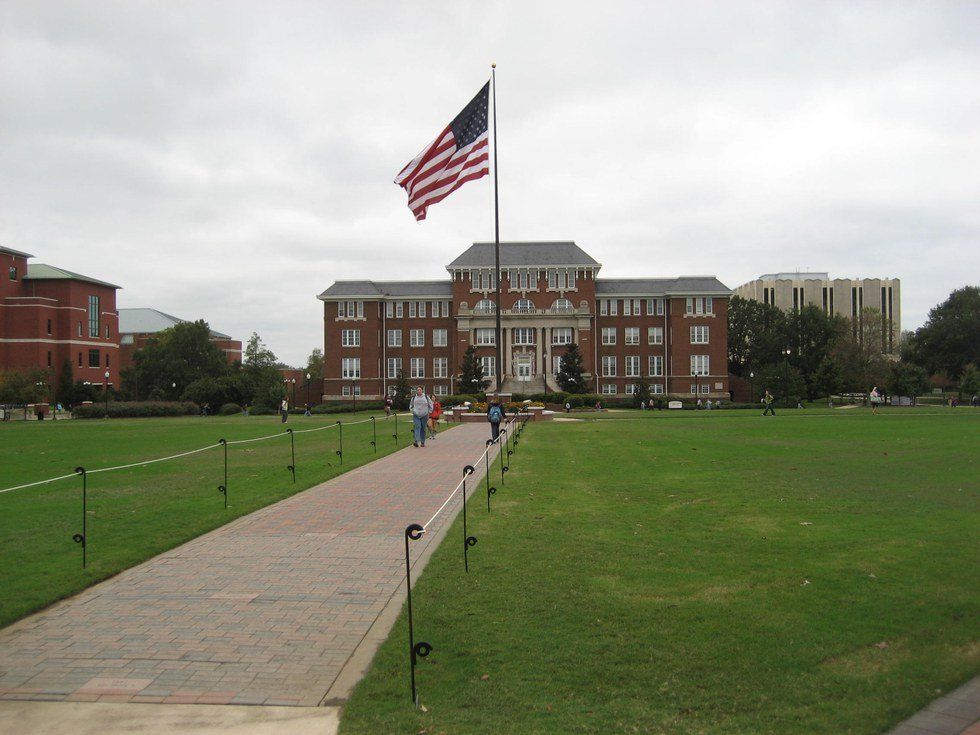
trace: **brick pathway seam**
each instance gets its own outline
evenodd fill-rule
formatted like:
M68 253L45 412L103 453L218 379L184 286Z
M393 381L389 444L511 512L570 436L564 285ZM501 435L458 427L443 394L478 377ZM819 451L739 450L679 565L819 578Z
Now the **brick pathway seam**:
M482 456L488 432L483 424L463 424L428 442L424 449L411 446L233 521L0 630L0 699L83 701L319 705L357 649L404 585L404 528L412 522L425 523L461 478L462 467ZM461 506L458 493L421 541L413 542L413 566L436 546ZM472 476L474 484L483 479L484 464Z

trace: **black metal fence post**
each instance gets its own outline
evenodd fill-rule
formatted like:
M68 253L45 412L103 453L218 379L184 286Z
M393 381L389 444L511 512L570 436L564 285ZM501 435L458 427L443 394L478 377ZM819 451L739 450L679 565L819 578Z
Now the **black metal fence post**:
M410 652L411 688L413 705L418 706L418 699L415 672L418 657L427 657L433 648L429 643L422 641L416 644L414 638L414 623L411 590L411 572L409 540L417 540L421 538L424 532L423 526L416 524L411 524L405 528L405 547L406 581Z
M486 467L485 472L487 501L487 512L491 513L491 495L496 493L496 488L490 485L490 461L489 457L490 451L490 447L495 443L491 438L486 441L487 450L485 454L485 461Z
M466 465L463 469L462 494L463 537L464 541L464 569L468 574L468 549L477 544L477 537L468 535L467 526L467 497L466 478L474 473L475 469L472 465Z
M291 442L291 464L286 467L292 474L292 480L294 484L296 481L295 440L293 428L287 428L286 431L289 434Z
M224 496L224 508L227 509L228 505L228 447L226 439L222 438L218 443L223 446L223 484L219 485L218 488L219 492Z
M373 440L370 442L374 450L374 453L377 453L377 443L376 420L376 416L371 416Z
M497 439L498 445L498 454L500 461L501 483L502 487L505 483L504 478L504 474L509 471L509 467L505 465L505 455L509 457L509 451L505 453L504 449L509 435L509 431L506 426L500 431L504 432L503 439L499 434Z
M84 467L79 466L75 468L75 472L81 475L82 481L82 532L73 535L73 541L81 545L83 557L83 569L87 564L87 473Z
M337 455L340 459L340 465L343 465L343 423L339 420L335 422L338 427L339 433L339 449L335 451Z
M394 429L393 438L397 447L398 444L398 414L396 409L394 412Z

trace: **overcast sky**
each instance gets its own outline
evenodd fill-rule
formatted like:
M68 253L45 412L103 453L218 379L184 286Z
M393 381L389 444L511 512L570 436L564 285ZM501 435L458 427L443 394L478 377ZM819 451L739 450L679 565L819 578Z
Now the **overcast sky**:
M492 238L490 179L469 183L416 224L393 177L475 94L497 61L501 234L503 239L572 239L603 264L602 276L714 274L732 288L767 271L810 269L841 277L901 277L903 328L916 328L951 289L980 280L980 3L843 2L665 3L567 2L97 2L60 3L2 0L0 4L0 242L48 263L120 284L119 307L154 307L244 339L256 330L283 361L300 365L322 341L322 305L315 296L337 279L434 279L471 241Z

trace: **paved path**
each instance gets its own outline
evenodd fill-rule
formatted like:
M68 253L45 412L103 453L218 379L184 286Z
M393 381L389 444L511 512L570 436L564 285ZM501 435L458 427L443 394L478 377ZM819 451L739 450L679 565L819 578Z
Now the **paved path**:
M929 706L895 728L887 735L980 735L980 675L950 693L932 702Z
M405 525L427 522L462 476L462 467L482 455L487 434L486 425L462 424L419 449L409 447L224 526L0 631L0 699L168 703L293 705L319 705L394 594L403 593ZM420 555L435 539L459 505L455 501L411 550ZM390 622L395 604L385 613ZM375 629L374 642L384 639Z

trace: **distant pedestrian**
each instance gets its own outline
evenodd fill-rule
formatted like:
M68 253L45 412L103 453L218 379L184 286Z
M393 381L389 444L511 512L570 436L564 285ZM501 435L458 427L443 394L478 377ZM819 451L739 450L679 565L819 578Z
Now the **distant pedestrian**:
M437 424L442 412L442 407L438 399L433 399L433 407L428 419L429 439L435 439L437 432Z
M653 398L650 398L648 402L648 409L650 410L654 410L655 405L654 400Z
M775 412L773 407L774 399L772 395L768 389L766 389L763 397L762 402L765 406L763 416L769 414L775 417Z
M569 413L571 408L570 402L566 401L565 406L564 404L565 412L568 413Z
M879 405L882 401L881 393L878 390L877 386L874 386L870 394L870 401L872 409L872 414L875 415L877 414Z
M244 417L245 416L249 416L249 412L250 408L248 402L244 403L242 409Z
M709 411L711 410L713 406L712 402L710 398L709 397L706 401L705 405L705 409Z
M801 399L798 399L797 403L797 407L798 409L802 409L804 408L804 404L803 406Z
M304 416L312 416L311 407L310 403L308 402L304 404Z
M494 396L488 405L487 414L487 418L491 428L491 440L496 441L499 436L501 422L506 418L505 410L499 400L499 396Z
M696 407L699 410L703 408L702 398L698 398L697 402Z
M433 407L433 402L424 392L423 388L419 386L409 402L409 409L413 417L414 447L424 447L426 438L426 429L429 417Z
M286 399L282 399L279 409L281 416L281 423L286 423L288 419L288 403Z
M386 395L384 403L384 409L386 417L390 417L392 413L393 401L391 395Z

